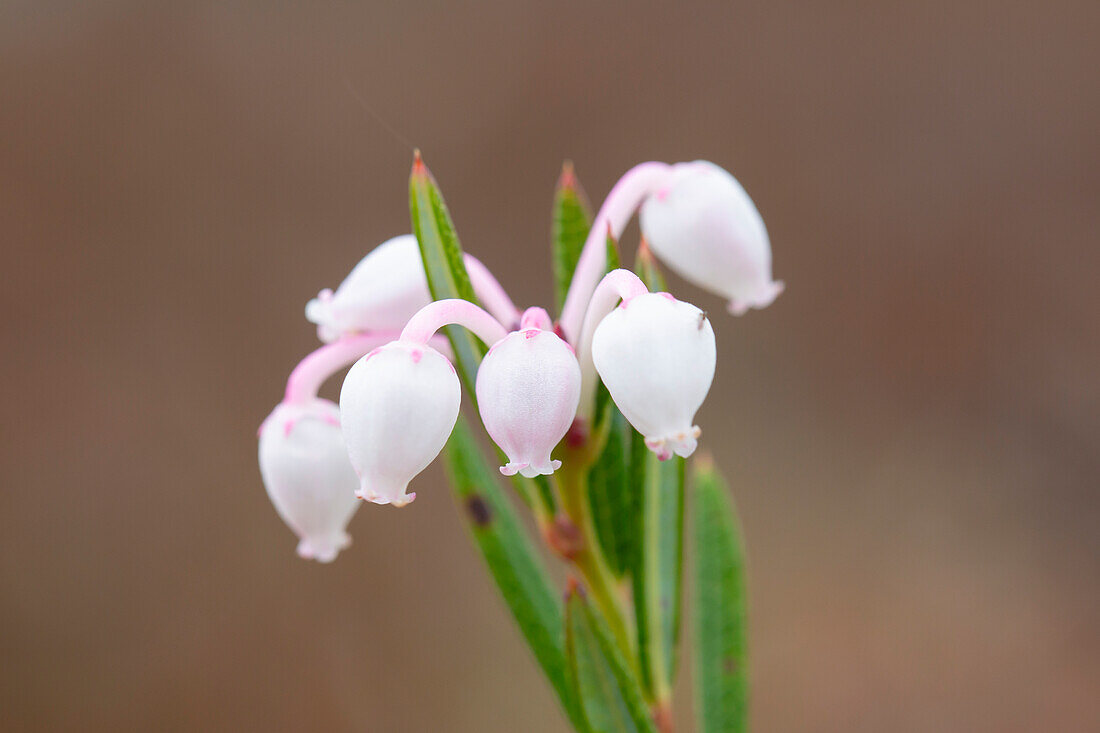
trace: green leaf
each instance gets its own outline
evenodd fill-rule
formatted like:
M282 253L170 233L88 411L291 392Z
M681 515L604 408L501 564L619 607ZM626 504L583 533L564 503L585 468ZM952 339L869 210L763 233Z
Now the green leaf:
M637 524L635 516L640 503L639 494L631 480L630 456L633 428L612 404L609 430L604 448L589 473L589 499L598 539L609 567L616 576L621 577L634 567L634 537Z
M606 236L606 261L607 263L606 272L610 272L621 267L621 259L618 242L612 235L609 230Z
M741 733L747 729L748 698L747 661L747 624L745 578L745 558L740 524L726 485L711 466L696 470L693 493L693 533L694 575L693 631L696 695L701 733Z
M640 663L643 681L651 697L662 703L669 699L676 668L679 635L682 576L685 462L682 458L674 457L666 461L659 461L654 453L645 448L639 435L633 448L645 456L635 463L644 462L644 477L640 485L642 507L639 512L638 551L632 577Z
M587 729L595 733L655 733L655 728L637 682L630 673L620 653L599 616L594 610L580 590L573 590L566 601L565 618L565 634L570 676L588 724Z
M451 485L463 517L507 605L535 656L554 689L570 721L578 728L583 724L582 713L567 676L567 665L561 631L563 620L559 598L533 546L512 506L496 482L495 473L486 462L464 416L460 417L445 450L446 466Z
M559 312L562 306L591 225L592 213L586 197L574 173L572 163L566 160L555 191L552 214L552 259L555 284L555 301Z
M635 262L635 272L651 292L661 292L666 290L665 280L651 251L644 241L637 250Z
M451 218L438 186L416 151L410 179L410 214L413 231L418 241L431 295L434 300L459 298L478 303L463 261L463 252ZM476 399L474 390L477 367L486 349L469 331L459 326L449 326L444 329L455 355L456 368L472 399Z

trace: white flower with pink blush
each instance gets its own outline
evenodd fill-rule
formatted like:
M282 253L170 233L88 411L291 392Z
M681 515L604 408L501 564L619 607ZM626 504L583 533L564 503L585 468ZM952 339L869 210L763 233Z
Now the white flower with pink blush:
M647 198L640 211L640 227L653 252L678 274L698 286L727 298L730 312L741 316L751 308L765 308L783 291L783 284L772 279L771 247L765 225L753 202L739 182L724 169L705 161L675 164L667 184Z
M568 460L592 460L593 453L571 449L600 439L595 412L597 387L602 380L616 407L661 460L693 455L701 432L694 420L710 389L716 367L716 343L710 322L702 310L667 293L651 293L637 276L625 268L606 273L606 237L618 237L635 214L652 252L683 278L728 300L731 313L768 306L783 286L772 279L771 245L762 219L744 189L729 173L710 162L640 164L626 173L611 191L591 225L557 323L541 308L517 309L502 286L481 262L466 254L462 259L479 304L454 298L432 302L418 244L414 235L401 235L379 245L358 264L335 291L324 290L305 307L324 345L305 358L291 374L284 399L261 427L259 453L262 477L276 511L300 538L299 555L328 562L350 541L345 529L361 499L402 508L416 499L409 487L443 450L459 416L463 389L441 329L457 325L472 332L488 349L473 373L468 359L461 362L486 431L506 457L500 473L525 477L553 476ZM317 396L323 382L350 365L337 406Z
M396 341L370 352L353 366L344 381L340 402L341 415L352 464L360 479L359 497L371 502L401 507L415 499L415 494L406 494L408 483L429 464L442 449L458 417L462 389L453 368L443 355L426 345Z
M499 470L508 477L517 473L526 477L552 474L562 463L551 459L551 452L565 435L573 421L580 396L581 372L573 349L552 331L549 317L542 308L533 308L526 314L520 330L510 334L493 346L483 360L477 374L476 393L480 413L488 434L508 457L508 463Z
M349 462L337 406L329 401L315 398L295 404L280 404L263 423L259 432L259 463L266 491L278 514L300 539L297 550L301 557L329 563L351 541L345 529L360 503L355 496L357 478Z

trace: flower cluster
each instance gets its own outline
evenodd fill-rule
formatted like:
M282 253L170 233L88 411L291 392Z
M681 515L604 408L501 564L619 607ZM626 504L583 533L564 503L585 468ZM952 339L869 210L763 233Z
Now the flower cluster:
M597 386L602 381L616 406L658 457L691 456L701 432L693 419L708 393L715 370L716 350L712 327L704 311L667 293L651 293L636 275L625 269L607 270L605 236L617 238L637 212L644 240L657 256L681 277L728 300L731 314L768 306L783 288L771 278L771 248L762 219L744 189L729 173L710 162L644 163L627 172L610 193L593 221L557 323L540 307L519 311L486 266L467 254L463 261L480 306L458 298L432 301L417 240L412 234L393 238L371 251L335 290L324 290L306 305L306 313L325 345L305 358L289 377L285 397L259 428L259 463L266 489L279 514L300 539L297 552L303 557L328 562L350 541L344 529L361 500L402 507L414 500L408 484L441 452L458 418L463 391L446 340L437 332L454 324L469 330L489 348L476 373L475 401L486 431L507 457L500 473L530 477L553 474L562 464L552 454L567 435L587 436L594 420ZM316 395L323 381L350 364L337 405Z

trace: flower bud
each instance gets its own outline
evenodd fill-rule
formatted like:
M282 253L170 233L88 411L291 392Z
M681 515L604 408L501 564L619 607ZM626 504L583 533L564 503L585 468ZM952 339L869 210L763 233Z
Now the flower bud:
M423 344L394 341L369 353L352 366L343 384L340 400L341 419L351 461L361 480L357 496L375 503L403 506L415 499L415 494L405 494L409 481L429 465L442 449L457 420L460 404L459 380L450 362L436 350Z
M562 463L549 455L568 430L576 413L581 387L581 375L579 365L571 347L551 331L530 328L511 333L491 348L479 367L476 386L479 410L487 432L508 457L508 463L499 470L508 477L517 473L527 477L553 473Z
M641 230L651 249L676 273L698 286L729 299L729 311L736 315L744 314L749 308L765 308L783 291L783 283L772 280L771 248L765 225L752 200L734 177L715 164L704 161L675 164L669 184L646 200L640 211Z
M349 460L340 426L338 407L330 401L316 398L302 404L279 404L261 426L259 436L259 465L266 490L278 514L300 539L297 552L303 558L329 562L351 541L344 529L360 504L354 496L358 482Z
M414 235L406 234L391 239L379 245L361 260L335 291L324 290L306 305L306 319L318 325L318 337L325 342L331 342L346 334L371 330L400 330L411 316L431 300L417 241Z
M692 424L694 416L708 393L715 371L716 351L714 334L706 314L693 305L679 301L666 293L647 293L628 299L601 321L593 335L591 351L594 365L615 403L626 418L645 437L646 445L664 460L676 454L687 458L694 451L700 430Z

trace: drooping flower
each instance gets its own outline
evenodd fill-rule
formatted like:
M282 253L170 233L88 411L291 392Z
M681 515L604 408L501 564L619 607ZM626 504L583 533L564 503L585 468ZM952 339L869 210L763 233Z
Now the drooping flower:
M523 327L492 346L479 367L476 386L479 410L487 432L508 457L508 463L499 470L508 477L517 473L526 477L549 474L561 466L560 460L551 460L550 453L567 432L576 412L581 388L581 372L572 348L551 331L535 326L525 315ZM551 324L543 309L531 309L542 313L546 328Z
M331 342L344 334L373 330L400 330L412 315L431 300L416 238L409 233L385 241L365 256L353 269L335 291L325 289L306 305L306 319L318 325L318 337L325 342Z
M359 477L358 497L372 502L400 507L412 502L416 495L405 493L412 478L426 468L442 449L457 419L460 405L460 384L454 369L444 356L426 344L398 340L374 350L354 364L344 381L340 398L341 419L351 463Z
M358 482L349 460L340 426L338 406L327 400L314 398L300 403L278 405L261 426L259 434L259 464L266 491L279 515L300 539L296 552L303 558L330 563L350 541L345 528L358 507L355 491Z
M783 284L772 279L771 247L764 223L753 202L738 181L721 167L706 161L674 164L668 181L645 200L640 212L640 224L643 234L656 255L673 270L692 283L728 299L730 313L741 315L751 308L765 308L783 291Z
M592 337L591 359L615 403L626 418L645 437L646 445L664 460L674 454L686 457L694 452L700 431L692 422L709 390L716 365L716 349L713 331L705 313L693 305L679 301L666 293L645 293L628 298L599 322Z
M318 325L318 337L326 344L348 334L401 329L414 314L432 300L417 241L413 234L405 234L383 242L361 260L335 291L324 289L306 305L306 319ZM463 258L476 294L496 317L510 323L518 322L518 312L504 291L481 262L468 254Z

